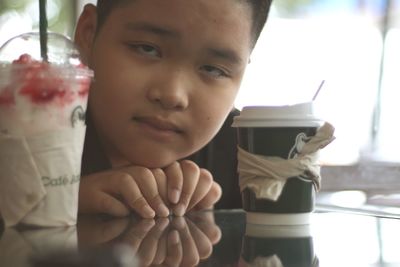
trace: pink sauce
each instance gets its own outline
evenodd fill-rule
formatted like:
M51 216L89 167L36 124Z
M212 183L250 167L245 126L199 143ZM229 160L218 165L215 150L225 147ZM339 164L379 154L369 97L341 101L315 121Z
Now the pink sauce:
M11 75L13 76L11 80L22 84L18 92L22 96L28 97L33 104L47 104L51 102L55 102L60 105L63 106L72 102L76 99L77 96L84 97L88 96L90 82L90 78L72 79L65 78L63 74L59 72L56 67L52 67L49 63L33 60L28 54L23 54L11 64L16 67L12 69ZM15 101L12 88L7 88L7 87L0 91L0 105L11 105L15 103ZM76 66L77 69L86 69L86 66L82 65ZM11 83L9 87L14 86ZM75 89L76 85L79 88Z
M0 92L0 105L10 105L15 104L15 101L12 93L13 92L6 88Z

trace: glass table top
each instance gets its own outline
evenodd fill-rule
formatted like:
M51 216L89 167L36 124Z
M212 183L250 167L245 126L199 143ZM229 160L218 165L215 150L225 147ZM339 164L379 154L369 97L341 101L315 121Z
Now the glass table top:
M288 226L275 226L246 224L246 212L239 210L227 210L195 212L183 217L160 218L153 220L144 220L133 216L124 218L113 218L101 216L81 216L75 227L45 228L36 228L20 227L3 229L0 238L0 266L24 267L31 266L178 266L252 266L258 267L317 266L325 267L334 266L358 266L400 266L400 255L398 251L398 243L400 239L400 220L389 218L340 212L321 211L317 209L311 216L310 225Z

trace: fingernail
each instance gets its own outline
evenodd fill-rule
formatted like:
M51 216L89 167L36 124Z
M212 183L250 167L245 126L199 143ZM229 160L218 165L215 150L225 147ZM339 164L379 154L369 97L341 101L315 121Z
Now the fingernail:
M155 214L154 210L148 205L144 205L142 208L142 210L145 216L143 217L150 218L154 218Z
M181 203L177 205L174 209L174 211L173 209L175 215L178 216L183 216L186 210L186 207Z
M157 215L161 217L165 217L169 216L169 210L164 204L160 203L157 207Z
M180 191L176 189L174 189L170 192L169 197L171 202L173 203L177 203L179 201L180 195Z

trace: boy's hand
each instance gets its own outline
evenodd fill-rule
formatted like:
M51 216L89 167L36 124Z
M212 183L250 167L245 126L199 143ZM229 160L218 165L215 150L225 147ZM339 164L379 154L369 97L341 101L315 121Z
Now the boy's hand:
M183 216L186 211L193 209L200 209L211 208L219 199L221 197L222 191L219 185L215 182L213 180L211 173L204 169L199 168L194 162L188 160L184 160L180 162L175 162L164 169L167 181L167 187L166 185L167 192L163 192L160 194L164 196L166 195L173 208L173 213L178 216Z
M105 213L116 216L125 216L129 214L132 209L144 218L152 218L156 215L163 217L169 216L169 210L165 204L166 199L162 199L159 190L165 182L161 175L153 175L159 173L159 171L154 172L144 167L132 166L114 170L92 174L84 177L81 179L79 195L79 212L84 213Z
M210 208L218 201L221 196L221 189L219 185L213 181L213 177L207 170L199 168L194 162L188 160L184 160L180 162L175 162L164 169L149 169L137 166L131 166L93 174L83 177L80 182L79 201L79 213L104 213L116 216L127 216L132 209L139 215L144 218L152 218L156 215L161 217L165 217L169 215L169 210L167 206L172 208L173 213L178 216L184 215L186 211L194 209L203 209Z

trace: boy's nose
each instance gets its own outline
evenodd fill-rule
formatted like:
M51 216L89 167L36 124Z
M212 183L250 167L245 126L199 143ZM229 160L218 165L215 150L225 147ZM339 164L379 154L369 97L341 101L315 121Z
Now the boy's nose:
M158 77L153 78L158 82L153 82L151 86L148 91L148 97L153 103L157 103L163 108L168 109L172 109L183 110L188 106L189 102L188 87L184 73L178 71L176 72L168 72Z

